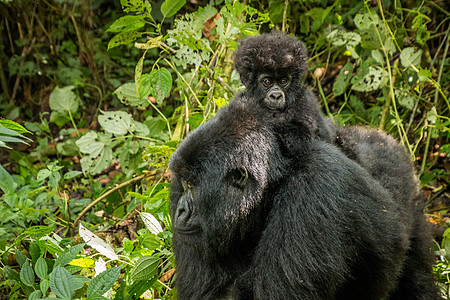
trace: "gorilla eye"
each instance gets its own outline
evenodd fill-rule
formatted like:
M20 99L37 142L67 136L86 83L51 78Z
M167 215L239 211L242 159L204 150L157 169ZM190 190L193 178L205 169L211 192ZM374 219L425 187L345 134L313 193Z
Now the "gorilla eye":
M289 79L287 78L283 78L280 80L280 84L283 86L285 86L289 83Z
M184 180L181 180L181 183L184 191L185 191L192 188L192 184L191 183Z
M230 171L227 175L227 182L231 185L237 188L242 189L245 187L248 179L248 173L245 167L240 167Z
M272 85L272 80L268 77L264 77L266 78L263 78L261 82L262 82L262 84L266 87L268 87Z

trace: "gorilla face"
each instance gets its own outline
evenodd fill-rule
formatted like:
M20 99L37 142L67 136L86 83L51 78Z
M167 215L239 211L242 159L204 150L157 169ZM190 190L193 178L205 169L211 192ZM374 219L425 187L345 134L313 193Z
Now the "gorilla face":
M292 76L283 74L280 76L276 76L264 73L258 76L258 87L262 92L261 94L265 95L263 102L269 109L284 109L286 102L287 92L290 87L292 80Z
M268 207L271 182L275 182L282 176L281 169L283 158L273 154L277 147L275 137L259 123L258 116L255 112L250 113L245 110L234 109L232 116L226 108L221 110L217 116L206 124L193 132L182 142L171 158L170 167L173 173L171 188L171 212L173 219L173 229L176 241L204 253L209 252L213 255L230 253L230 247L260 234Z

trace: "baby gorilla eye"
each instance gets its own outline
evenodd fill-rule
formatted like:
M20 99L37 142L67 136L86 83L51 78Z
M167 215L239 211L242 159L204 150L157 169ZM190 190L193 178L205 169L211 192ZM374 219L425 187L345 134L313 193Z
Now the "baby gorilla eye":
M248 179L248 173L246 168L244 167L240 167L238 168L232 169L227 175L226 179L229 184L237 188L242 189L245 187Z
M266 87L270 87L272 84L272 80L268 77L266 77L261 80L262 84Z
M280 85L285 86L287 86L289 82L289 79L287 78L282 78L280 81Z

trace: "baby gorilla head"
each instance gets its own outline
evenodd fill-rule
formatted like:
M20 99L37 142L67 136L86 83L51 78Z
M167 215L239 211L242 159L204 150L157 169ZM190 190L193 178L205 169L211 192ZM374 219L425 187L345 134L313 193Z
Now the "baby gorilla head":
M294 37L285 35L279 32L274 32L269 34L264 34L260 36L247 38L240 45L235 55L235 67L241 77L243 83L252 97L269 109L283 109L295 100L295 94L302 89L302 80L306 74L307 66L307 51L303 43Z

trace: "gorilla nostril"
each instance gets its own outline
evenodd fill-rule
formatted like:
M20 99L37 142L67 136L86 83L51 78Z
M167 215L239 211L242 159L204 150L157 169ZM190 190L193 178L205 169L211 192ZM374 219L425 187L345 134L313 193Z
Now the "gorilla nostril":
M181 197L176 210L175 217L175 224L180 227L183 227L187 225L187 223L191 216L192 212L188 201L183 197Z
M272 92L269 96L270 99L273 100L277 101L281 99L283 95L281 92Z

